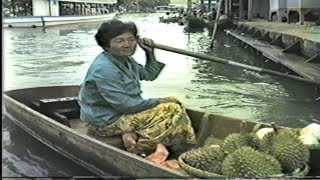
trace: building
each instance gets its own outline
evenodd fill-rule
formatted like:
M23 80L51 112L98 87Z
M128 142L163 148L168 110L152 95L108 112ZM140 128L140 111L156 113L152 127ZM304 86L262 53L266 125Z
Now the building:
M239 1L239 19L252 20L250 19L257 18L268 19L269 21L288 22L288 23L292 22L302 24L306 21L310 22L314 22L318 21L320 24L320 0L232 0L235 1ZM228 1L233 1L231 0L225 0Z
M50 16L71 15L94 15L105 14L114 11L118 0L22 0L4 0L3 3L5 6L6 12L2 12L6 16Z

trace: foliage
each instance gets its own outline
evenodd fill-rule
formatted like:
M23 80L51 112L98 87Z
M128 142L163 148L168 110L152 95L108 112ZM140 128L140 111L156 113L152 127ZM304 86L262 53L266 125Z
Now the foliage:
M14 5L19 6L24 6L26 4L30 4L28 5L32 4L32 0L2 0L2 3L3 7L7 8L11 8L12 7L12 3L14 3Z

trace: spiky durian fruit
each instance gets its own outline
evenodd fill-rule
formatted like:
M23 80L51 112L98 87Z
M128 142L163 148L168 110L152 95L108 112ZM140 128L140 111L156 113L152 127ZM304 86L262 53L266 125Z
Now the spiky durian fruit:
M224 141L221 145L222 150L227 154L229 154L238 149L242 147L247 146L257 149L260 145L260 140L255 133L248 133L242 134L234 133L229 135L224 139Z
M275 158L268 154L260 152L250 147L243 147L241 148L226 156L227 157L223 160L222 167L222 173L229 177L251 178L256 177L269 177L274 175L281 174L281 166L279 162Z
M249 134L244 134L244 138L246 139L248 145L253 148L256 149L260 148L261 144L261 141L259 137L254 133L247 133Z
M274 131L275 132L270 132L264 135L265 136L261 139L260 146L260 150L265 151L267 151L270 146L272 146L273 140L277 133Z
M245 146L249 146L248 145L246 138L244 138L244 136L238 133L234 133L232 134L231 134L226 137L221 145L221 148L225 154L229 154L238 149Z
M220 147L212 147L208 146L208 147L199 148L192 151L188 152L184 159L185 163L195 168L214 173L219 174L221 174L222 160L224 159L225 155L221 149Z
M274 128L261 128L263 129L259 129L256 133L256 135L260 138L258 139L263 139L264 136L269 133L274 132Z
M281 132L292 132L293 134L300 135L300 129L296 128L282 128L284 129L279 129L276 131Z
M268 134L262 139L261 150L262 151L267 153L275 157L280 163L284 171L284 173L291 173L297 169L299 168L303 168L304 166L309 160L310 153L308 149L301 141L296 133L291 131L278 131L280 132L269 134Z

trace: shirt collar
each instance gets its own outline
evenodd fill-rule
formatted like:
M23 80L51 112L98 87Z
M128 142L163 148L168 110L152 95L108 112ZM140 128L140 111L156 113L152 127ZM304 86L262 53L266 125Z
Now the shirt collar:
M112 63L120 69L126 74L132 78L136 79L135 77L131 72L130 74L131 70L130 69L132 68L130 63L129 60L130 59L132 58L129 57L127 58L125 63L127 63L128 67L129 68L125 67L125 65L116 59L116 58L106 51L103 52L104 54L107 58Z

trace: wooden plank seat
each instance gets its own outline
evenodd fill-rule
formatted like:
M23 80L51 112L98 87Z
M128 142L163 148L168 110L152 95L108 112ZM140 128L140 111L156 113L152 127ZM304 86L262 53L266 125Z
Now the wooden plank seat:
M83 134L89 135L89 136L94 138L105 143L119 148L124 149L123 140L122 142L121 136L117 136L105 137L97 136L90 134L88 134L88 127L86 126L86 122L83 121L79 119L73 119L69 120L72 129L73 129Z
M41 108L42 107L48 109L61 109L65 108L74 107L78 106L77 99L77 97L63 97L59 98L43 99L41 99L39 100Z
M105 143L108 144L115 146L119 148L124 148L124 146L122 140L120 136L106 137L97 136L93 135L87 133L88 129L85 122L80 120L80 107L77 102L77 97L59 97L61 98L57 98L39 99L41 100L31 102L31 107L36 110L57 121L79 132L87 135Z
M39 99L41 100L31 102L31 107L36 110L61 123L69 127L71 127L69 121L69 119L74 119L79 118L80 112L80 108L77 102L77 97L59 97L61 98L57 98Z

